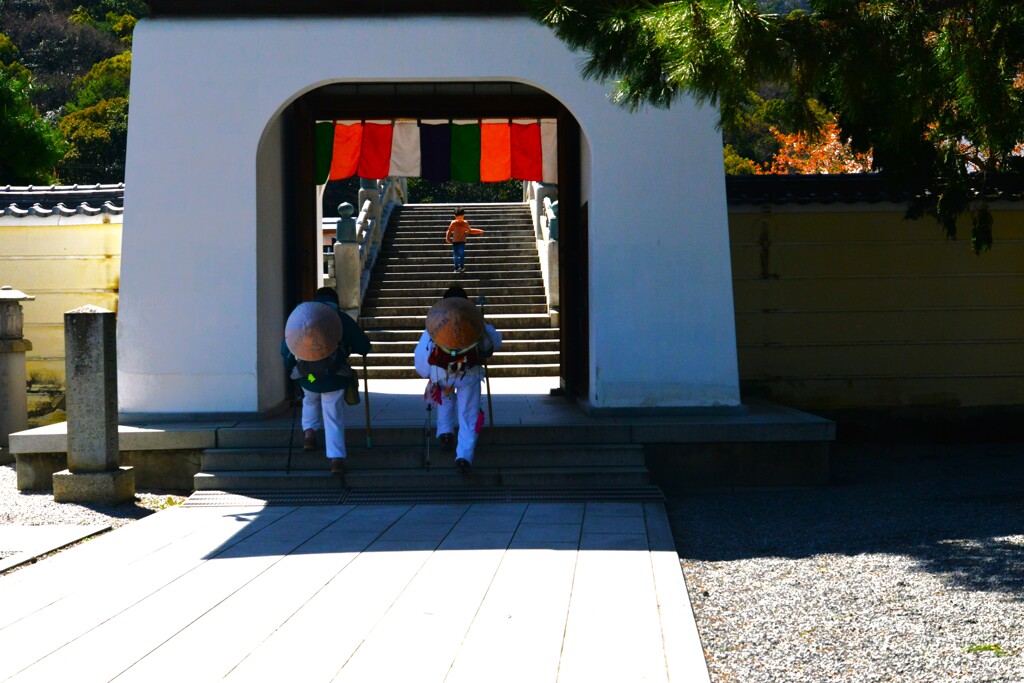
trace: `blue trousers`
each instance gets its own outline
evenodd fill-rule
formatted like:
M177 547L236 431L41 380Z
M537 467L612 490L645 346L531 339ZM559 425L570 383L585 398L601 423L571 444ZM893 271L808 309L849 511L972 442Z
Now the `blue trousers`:
M452 243L454 267L457 268L463 268L465 261L465 242L456 242Z

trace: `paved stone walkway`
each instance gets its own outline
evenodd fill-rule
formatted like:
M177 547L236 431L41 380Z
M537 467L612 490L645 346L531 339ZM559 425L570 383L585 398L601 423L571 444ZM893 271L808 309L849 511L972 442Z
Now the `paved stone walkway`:
M646 503L447 504L220 508L171 508L0 578L0 681L158 681L172 678L191 681L519 681L708 681L707 669L663 505Z

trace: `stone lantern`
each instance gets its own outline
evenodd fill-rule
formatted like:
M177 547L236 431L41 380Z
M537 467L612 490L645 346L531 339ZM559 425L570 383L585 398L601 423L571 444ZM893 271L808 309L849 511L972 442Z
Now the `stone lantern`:
M8 464L15 461L8 449L9 434L27 429L27 381L25 353L33 348L31 342L23 337L23 314L20 301L31 301L36 298L14 289L8 285L0 287L0 464Z
M358 318L360 303L362 263L356 230L355 207L348 203L343 203L338 206L339 220L336 233L337 241L334 246L336 289L339 299L339 307L354 319Z

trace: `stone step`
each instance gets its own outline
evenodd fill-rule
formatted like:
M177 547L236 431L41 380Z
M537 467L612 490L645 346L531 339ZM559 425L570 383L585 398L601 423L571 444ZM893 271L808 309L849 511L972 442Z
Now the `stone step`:
M532 425L528 428L516 425L486 427L479 436L478 452L483 453L493 447L506 448L516 446L548 448L560 445L604 445L631 446L632 433L629 425L607 424ZM287 423L282 426L266 426L257 424L217 429L217 444L220 449L287 448L292 434L297 448L301 441L301 430L297 428L293 431ZM413 427L398 427L374 426L372 430L373 448L399 446L423 448L423 425ZM346 442L351 447L365 443L365 427L350 426L346 431Z
M429 308L439 300L439 296L417 296L412 294L395 296L381 296L368 293L363 302L363 309L396 306L404 307L415 306ZM491 306L512 305L546 305L546 297L542 294L504 295L500 294L486 295L485 308L489 311Z
M459 280L465 279L469 280L473 279L495 283L506 282L516 282L522 280L538 281L543 282L540 262L531 268L523 268L515 270L508 270L498 265L488 265L484 263L474 263L472 258L466 256L466 268L463 272L455 273L450 264L443 267L437 267L427 270L401 271L386 267L376 267L370 278L380 278L383 282L394 283L399 282L422 281L430 283L446 279L451 279L453 275L459 275Z
M365 330L375 329L412 328L425 329L426 311L423 311L422 315L394 316L360 317L359 324ZM488 322L498 329L513 328L530 328L550 326L550 317L547 313L539 314L526 314L520 315L492 314L488 312L487 316Z
M421 263L415 263L404 261L392 261L379 262L372 274L383 278L400 277L411 274L416 275L443 272L453 264L452 260L428 259ZM537 259L513 259L505 260L490 258L475 258L467 254L466 261L466 268L471 266L479 272L507 273L520 275L528 272L541 273L540 266Z
M331 474L328 469L317 471L295 470L288 472L283 470L250 472L220 471L203 471L194 476L194 487L197 491L212 490L228 491L247 490L301 490L367 489L382 488L397 490L408 489L456 489L505 486L514 487L585 488L630 488L649 484L649 473L645 467L569 468L514 468L506 469L476 466L467 474L459 474L452 468L433 467L429 470L352 470L346 472L344 478Z
M556 327L548 328L497 328L502 335L503 343L519 340L551 340L558 341L560 330ZM418 341L424 329L370 329L365 331L374 344L381 342L410 342L414 344Z
M421 259L451 259L452 251L450 245L441 245L427 246L383 246L377 259L392 260ZM527 258L538 259L538 253L535 246L486 246L472 245L466 252L482 258Z
M395 287L384 289L369 288L366 294L365 305L375 305L379 301L391 302L396 301L408 301L428 307L440 299L443 294L444 288L437 291L426 291L410 288ZM538 285L531 287L505 288L501 287L483 287L475 289L467 288L469 299L475 301L478 296L482 294L486 297L486 304L493 302L500 303L500 297L504 297L508 300L520 299L532 303L537 303L546 300L542 287Z
M527 248L530 244L535 246L536 242L531 234L499 235L491 235L485 234L471 237L467 243L469 248L512 246L519 248ZM433 246L450 250L451 245L444 241L444 234L440 235L425 233L420 234L416 233L411 234L397 233L382 243L384 248L393 246L400 247Z
M491 378L522 377L557 377L560 373L560 363L551 364L505 365L490 366L488 371ZM369 368L368 372L370 379L420 379L411 364L407 365L389 366L374 366Z
M502 350L495 353L488 362L492 376L500 366L531 365L535 364L540 365L553 364L557 366L559 362L559 351L528 351L522 350L510 351ZM412 351L407 353L378 350L374 348L372 353L367 356L367 364L371 371L382 366L404 367L413 368L414 356Z
M515 353L558 352L560 347L559 339L514 340L510 340L503 337L502 346L502 352ZM382 356L394 354L412 354L419 339L404 341L388 341L376 340L371 337L373 348L369 357L371 361L377 354ZM356 362L361 366L361 361L357 355Z
M558 444L545 446L531 445L496 445L480 446L476 453L476 463L494 468L593 467L640 467L644 465L644 448L638 445ZM287 447L240 449L209 449L202 454L202 471L247 471L284 470L289 460ZM348 445L346 466L349 471L369 469L422 469L425 450L422 442L414 446L388 446L367 449L358 438ZM323 470L329 466L324 450L308 451L301 450L302 436L297 429L291 456L291 470ZM449 468L453 466L451 451L442 451L431 433L430 453L433 468Z
M542 279L534 277L517 279L513 281L475 277L468 271L461 274L451 273L445 277L416 280L397 280L379 281L368 290L368 295L373 296L379 295L394 296L396 292L420 291L422 295L440 298L449 287L457 285L465 289L470 299L475 299L479 294L498 289L539 288L543 290Z
M433 255L424 255L420 254L407 256L385 255L384 262L390 267L394 266L411 267L430 267L440 264L447 265L452 263L451 250L446 250ZM473 251L472 255L474 262L502 265L509 264L531 264L535 266L538 262L538 257L536 251L531 254L499 254L491 253L479 254Z
M361 315L365 317L390 316L413 316L426 313L429 307L424 305L406 306L372 306L364 306L361 310ZM531 314L547 314L547 304L489 304L485 307L486 316L502 314L512 315Z

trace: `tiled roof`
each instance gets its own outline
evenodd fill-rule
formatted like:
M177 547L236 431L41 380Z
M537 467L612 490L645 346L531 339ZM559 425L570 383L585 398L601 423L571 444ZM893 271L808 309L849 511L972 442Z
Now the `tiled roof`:
M98 215L102 213L113 215L121 215L124 210L124 183L108 184L57 186L0 186L0 216L24 217L33 216L51 216Z
M903 188L894 187L888 179L876 174L836 174L832 175L789 175L727 176L726 182L728 203L732 205L761 205L858 203L907 202L929 191L924 190L916 194ZM979 196L989 201L1024 201L1024 177L1015 175L986 176L984 186L977 189Z

